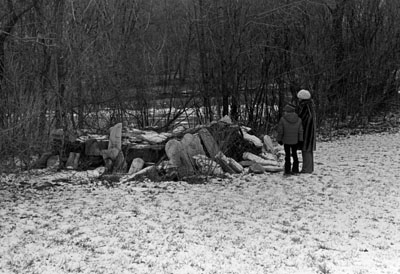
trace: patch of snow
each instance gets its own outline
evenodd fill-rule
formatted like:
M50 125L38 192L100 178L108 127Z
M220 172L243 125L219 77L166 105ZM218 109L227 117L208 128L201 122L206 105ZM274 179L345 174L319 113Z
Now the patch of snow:
M6 273L238 273L400 273L400 153L400 134L361 135L330 142L319 143L315 155L315 173L284 177L282 173L246 174L233 174L224 179L214 178L205 184L192 185L185 182L128 182L111 188L78 184L60 186L57 191L48 190L36 191L28 189L16 191L0 191L0 269Z

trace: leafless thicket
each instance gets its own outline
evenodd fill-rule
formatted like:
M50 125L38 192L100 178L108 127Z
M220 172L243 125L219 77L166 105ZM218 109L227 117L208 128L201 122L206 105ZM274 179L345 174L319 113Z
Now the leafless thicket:
M399 18L400 4L397 0L332 0L310 1L284 0L170 0L166 1L128 0L57 0L53 1L33 0L0 0L0 151L2 160L9 156L17 156L28 163L31 156L44 150L51 128L63 128L67 133L81 127L102 130L116 122L133 122L139 127L170 127L176 118L188 108L197 110L197 123L204 123L227 114L237 121L242 122L260 132L268 132L277 119L282 105L301 88L309 89L315 96L320 122L327 121L333 126L350 117L354 122L358 122L393 104L399 86L400 26ZM164 123L160 125L153 109L164 109ZM190 91L188 96L182 96L182 91Z

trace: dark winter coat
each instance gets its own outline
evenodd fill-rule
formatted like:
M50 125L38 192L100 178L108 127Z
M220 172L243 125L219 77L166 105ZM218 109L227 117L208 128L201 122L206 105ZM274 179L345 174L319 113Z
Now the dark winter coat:
M303 139L304 140L303 144L302 151L306 151L310 152L316 150L316 119L315 106L313 100L309 99L310 100L303 100L299 102L298 110L298 114L302 121L303 128L304 132Z
M278 130L277 141L289 145L293 145L303 141L303 134L302 121L299 117L295 112L289 112L284 115L280 120L278 124Z

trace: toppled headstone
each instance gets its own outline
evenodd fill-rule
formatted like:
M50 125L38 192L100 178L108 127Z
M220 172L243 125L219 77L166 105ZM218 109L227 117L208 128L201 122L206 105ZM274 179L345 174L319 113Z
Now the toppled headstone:
M138 179L140 177L157 177L157 170L156 166L149 166L145 168L144 168L137 172L133 174L127 175L121 178L120 182L123 183L124 183Z
M219 152L215 157L216 162L219 164L224 172L232 173L236 173L230 165L228 157L227 157L221 152Z
M277 161L269 160L268 160L256 155L249 152L245 152L243 155L243 159L245 160L249 160L261 164L259 165L268 166L279 166L279 164Z
M80 153L72 152L70 152L70 153L65 166L66 166L67 169L72 169L76 170L77 169L79 165Z
M257 137L248 133L244 130L242 128L243 139L248 141L254 145L259 148L262 148L263 146L263 144L261 140Z
M178 140L172 139L168 141L165 146L166 155L168 156L171 166L177 167L180 166L181 162L181 158L180 154L181 154L182 147L181 143Z
M263 147L265 151L270 153L274 153L274 147L271 137L267 135L266 134L263 138L263 145L264 145Z
M233 173L242 173L244 169L242 165L240 165L237 161L232 158L226 156L221 152L219 152L216 156L215 158L216 162L220 165L224 172Z
M128 174L132 174L136 173L142 169L143 169L145 163L143 159L139 158L134 158L132 162L130 168L128 172Z
M201 143L201 142L200 138L198 134L194 134L186 133L183 137L181 141L181 142L183 146L186 150L187 152L189 157L192 157L199 154L204 155L205 155L205 152Z
M198 131L200 138L203 143L206 150L210 158L215 158L215 157L218 153L220 150L214 138L208 130L204 128L200 129L199 132Z
M192 175L194 172L194 168L190 159L188 155L181 142L175 139L171 139L166 143L165 148L166 153L170 162L172 166L178 168L178 172L181 177L186 177L184 176Z
M232 158L230 158L228 157L230 167L237 173L242 173L244 170L243 166L238 163L237 161Z

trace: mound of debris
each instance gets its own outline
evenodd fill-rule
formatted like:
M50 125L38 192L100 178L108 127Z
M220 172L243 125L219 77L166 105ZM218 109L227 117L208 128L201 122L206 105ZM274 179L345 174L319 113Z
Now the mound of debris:
M36 168L54 168L67 175L69 170L76 172L91 170L103 170L99 176L117 178L123 183L144 178L152 180L185 180L195 176L222 176L227 173L236 174L247 172L261 173L282 171L283 151L275 147L270 137L266 135L260 138L252 134L251 128L233 124L227 116L209 125L188 129L180 127L171 132L163 133L152 131L125 128L119 123L110 128L109 135L83 134L77 137L67 138L62 130L57 130L52 133L53 150L42 155L35 165Z

